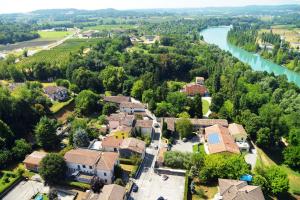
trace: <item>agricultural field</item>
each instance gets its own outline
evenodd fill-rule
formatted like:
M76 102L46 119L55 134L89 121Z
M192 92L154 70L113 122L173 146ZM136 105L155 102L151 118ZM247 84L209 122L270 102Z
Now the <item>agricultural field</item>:
M71 34L73 32L69 31L38 31L38 33L40 36L40 38L36 40L57 40L61 39Z
M130 29L137 28L137 26L125 24L120 24L122 25L117 24L119 25L101 25L86 27L83 29L84 31L89 30L100 30L98 31L105 30L115 30Z
M300 47L300 28L296 28L289 26L277 25L279 26L272 26L272 32L276 34L278 34L283 37L284 37L284 39L290 43L291 47L298 48L296 47ZM270 32L270 30L268 29L262 29L261 28L260 33L266 32Z
M19 67L29 67L35 62L44 62L52 64L50 65L64 66L68 61L71 52L72 53L77 52L82 47L88 47L96 43L98 39L70 39L58 46L49 50L45 50L41 51L30 57L24 59L20 61L17 65Z

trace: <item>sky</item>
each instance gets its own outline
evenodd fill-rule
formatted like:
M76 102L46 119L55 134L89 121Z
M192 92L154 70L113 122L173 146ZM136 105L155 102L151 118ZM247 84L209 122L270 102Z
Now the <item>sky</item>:
M300 0L0 0L0 13L27 12L39 9L67 8L72 8L93 10L97 9L112 8L123 10L130 9L161 8L189 8L212 7L224 7L222 6L230 7L234 6L257 5L267 5L290 4L300 4Z

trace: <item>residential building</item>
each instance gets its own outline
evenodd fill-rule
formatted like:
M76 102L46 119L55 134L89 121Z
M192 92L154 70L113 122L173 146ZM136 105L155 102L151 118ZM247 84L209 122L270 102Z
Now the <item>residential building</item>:
M124 200L126 192L126 188L119 185L114 184L110 184L104 186L99 194L95 193L92 191L91 190L87 191L85 196L83 200Z
M43 158L48 154L44 152L41 152L35 151L30 154L26 156L25 160L23 162L25 166L26 169L31 171L38 172L40 163Z
M240 152L238 147L229 133L228 128L224 127L220 125L217 124L212 126L205 128L205 140L206 142L204 146L206 151L208 154L221 153L226 152L239 154Z
M120 125L122 126L118 126L117 129L111 131L109 135L112 136L113 136L117 139L123 139L128 138L131 134L133 128L131 127L126 126L124 125Z
M120 157L126 158L130 158L133 155L139 155L143 159L145 155L146 145L144 141L134 138L125 138L120 146L119 151Z
M135 126L135 131L139 132L142 136L149 136L151 139L154 130L153 127L153 120L137 120Z
M206 96L208 95L208 91L204 84L204 78L202 77L196 77L196 81L194 83L190 83L184 86L180 91L188 95L189 96L195 96L196 94L200 94L202 96Z
M112 114L108 117L107 118L109 126L109 131L115 130L116 129L120 126L124 125L125 126L132 127L134 123L135 119L135 117L134 115L130 115L124 112L119 112L121 113L116 113Z
M86 149L74 149L67 152L64 157L68 168L68 173L71 174L75 172L78 172L89 175L93 175L97 176L101 179L106 183L110 184L113 181L114 177L114 168L118 163L118 154L113 152L103 152Z
M118 152L119 150L119 148L123 140L124 139L118 138L117 138L114 136L109 136L102 139L102 147L103 151L114 152Z
M219 186L218 188L219 192L215 195L214 200L263 200L265 199L262 191L260 186L258 186L248 185L246 181L235 180L227 179L218 179Z
M122 102L120 105L120 110L121 112L125 112L131 114L135 113L136 112L145 112L145 107L144 105L140 103L126 102Z
M68 99L68 92L67 88L60 86L48 86L44 88L44 92L51 100L56 101L64 101Z
M228 121L225 119L189 119L191 122L193 126L193 130L196 131L201 131L201 133L203 129L207 127L212 126L216 124L218 124L225 127L228 127ZM167 128L170 132L174 133L176 131L175 128L176 121L180 119L181 118L164 118L163 120L166 124L167 122Z
M106 96L102 98L104 99L103 100L106 102L110 102L112 103L121 104L123 102L130 102L131 100L131 98L127 96Z
M241 151L249 151L250 147L249 143L247 141L247 134L243 126L239 124L235 123L232 123L231 125L230 123L228 129L230 134L233 138L236 143Z

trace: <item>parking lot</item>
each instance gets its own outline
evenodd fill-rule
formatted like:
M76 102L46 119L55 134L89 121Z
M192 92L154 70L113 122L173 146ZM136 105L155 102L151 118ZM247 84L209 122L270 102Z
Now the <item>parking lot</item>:
M164 181L162 177L164 176L162 175L155 174L151 168L148 173L143 173L140 179L136 181L139 188L137 193L132 193L131 197L132 196L134 200L157 200L157 198L161 196L168 200L181 200L183 199L184 191L184 184L185 180L184 176L170 175L166 175L170 178Z
M200 140L198 136L196 136L191 139L185 142L181 141L183 140L178 140L177 139L176 144L175 143L172 147L172 151L190 152L192 153L193 151L193 145L197 144L201 141Z
M49 189L49 187L45 187L43 183L41 182L30 180L28 181L22 181L17 185L5 196L4 196L3 200L30 200L33 196L34 195L38 193L48 193Z

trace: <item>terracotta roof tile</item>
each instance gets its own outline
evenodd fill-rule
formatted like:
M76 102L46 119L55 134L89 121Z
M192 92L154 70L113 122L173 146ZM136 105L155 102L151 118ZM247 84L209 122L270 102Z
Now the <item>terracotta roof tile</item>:
M108 171L112 171L114 168L115 164L117 161L119 156L118 153L112 152L102 152L101 157L98 163L97 164L97 169L102 170Z
M103 101L115 103L119 104L123 102L130 102L130 97L126 96L105 96L103 99L105 100Z
M111 147L116 148L120 146L123 140L124 139L118 139L113 136L109 136L105 138L102 141L102 147Z
M120 107L131 108L145 108L145 106L143 104L130 102L122 102L120 105Z
M33 152L27 156L26 157L24 161L23 162L23 163L28 164L35 165L39 165L39 164L43 158L48 154L44 152L33 151L35 152Z
M144 151L145 153L146 146L145 142L141 140L134 138L128 138L124 139L120 147L120 149L128 149L134 152L136 152L142 154Z
M138 127L148 128L152 128L153 122L153 120L137 120L135 126Z
M231 135L236 135L240 134L245 136L246 138L247 136L247 134L243 126L239 124L235 123L232 123L231 125L230 123L228 128Z
M125 187L120 186L115 184L111 184L109 185L105 185L102 190L100 194L99 195L98 200L123 200L126 191Z
M66 162L75 163L91 166L93 166L97 163L101 156L101 152L93 150L84 149L80 149L80 148L78 149L73 149L67 152L64 157L66 161Z

